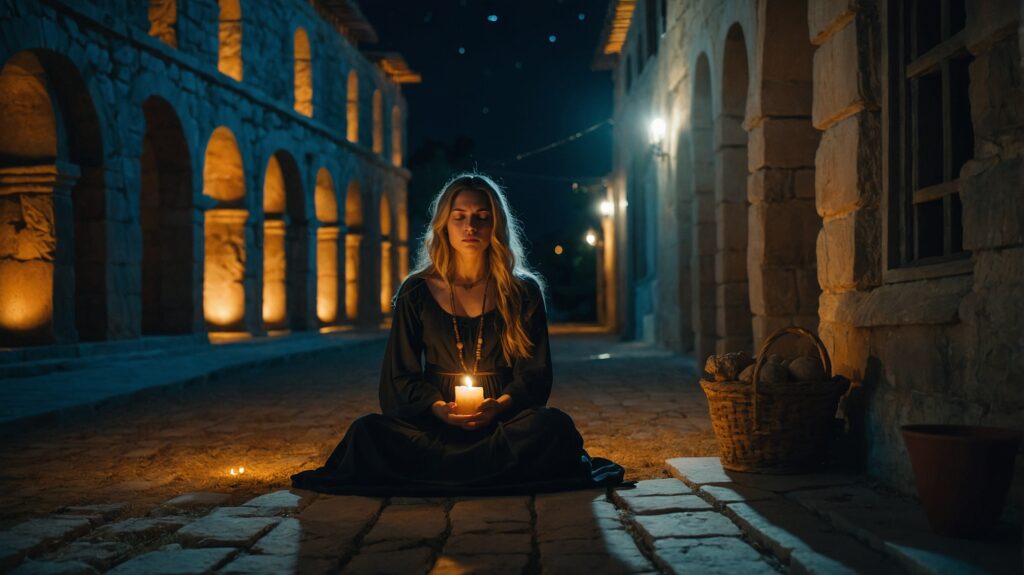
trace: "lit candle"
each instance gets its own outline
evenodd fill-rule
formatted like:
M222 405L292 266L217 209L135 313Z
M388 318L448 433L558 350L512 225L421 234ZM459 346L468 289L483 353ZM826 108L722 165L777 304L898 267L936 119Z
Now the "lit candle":
M464 385L455 387L455 393L456 413L465 415L477 413L484 398L482 387L473 387L473 378L466 374L463 380Z

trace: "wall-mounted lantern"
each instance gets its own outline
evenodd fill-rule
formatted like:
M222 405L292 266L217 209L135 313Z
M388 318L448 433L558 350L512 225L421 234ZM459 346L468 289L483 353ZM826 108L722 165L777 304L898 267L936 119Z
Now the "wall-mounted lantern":
M658 117L651 120L649 127L649 135L652 152L656 158L663 158L669 155L663 150L663 145L667 129L666 123L663 118Z

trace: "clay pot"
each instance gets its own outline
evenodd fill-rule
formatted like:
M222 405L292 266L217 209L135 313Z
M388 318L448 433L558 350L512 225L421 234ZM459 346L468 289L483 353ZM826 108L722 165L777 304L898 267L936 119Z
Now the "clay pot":
M909 453L918 494L933 532L950 537L979 538L990 532L999 519L1012 478L1015 459L1022 435L1019 431L989 427L953 425L905 425L900 428Z

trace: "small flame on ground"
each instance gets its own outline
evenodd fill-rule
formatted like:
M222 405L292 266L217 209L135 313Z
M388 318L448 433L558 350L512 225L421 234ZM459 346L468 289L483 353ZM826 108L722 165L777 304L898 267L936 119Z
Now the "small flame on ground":
M238 468L231 468L229 472L230 476L235 476L240 475L245 473L245 469L244 467L240 467Z

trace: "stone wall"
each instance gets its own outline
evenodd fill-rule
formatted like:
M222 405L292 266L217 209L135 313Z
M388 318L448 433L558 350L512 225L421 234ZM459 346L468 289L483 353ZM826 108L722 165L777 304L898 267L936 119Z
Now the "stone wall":
M973 58L970 68L970 108L974 134L974 157L960 171L960 195L963 205L963 246L970 252L967 260L910 269L898 267L886 257L887 203L891 196L887 149L895 144L886 136L886 51L882 36L888 15L885 6L872 2L831 2L815 4L809 15L810 34L815 46L814 123L824 134L817 155L817 207L825 222L818 241L821 335L833 355L836 369L861 385L849 402L852 431L862 446L867 471L905 490L912 491L912 475L898 427L910 423L959 423L1024 428L1024 302L1024 205L1021 152L1024 148L1024 88L1017 32L1019 15L1017 2L967 3L966 46ZM1012 506L1019 517L1024 486L1024 460L1018 459Z
M890 260L892 219L889 214L888 137L886 3L879 0L831 0L818 2L677 0L668 2L667 24L656 56L646 57L642 50L647 2L638 2L615 68L615 166L608 180L616 205L619 324L627 336L640 337L643 309L654 318L653 341L674 350L693 351L699 360L716 351L756 346L776 328L793 323L817 330L832 355L835 371L851 378L856 386L842 406L850 424L843 452L870 474L903 491L914 490L899 427L908 423L971 423L1024 429L1024 196L1022 192L1024 105L1024 46L1019 37L1021 7L1015 1L966 2L965 46L973 59L969 67L969 105L974 137L973 156L959 172L963 246L967 253L935 265L907 267ZM655 202L657 210L656 269L646 278L634 277L636 244L645 234L636 227L635 201ZM658 157L646 141L646 122L657 115L667 120L666 157ZM1019 518L1024 481L1024 458L1019 457L1012 507ZM746 91L737 94L738 54L739 45L745 52ZM746 178L745 203L735 193L737 179ZM655 191L639 176L654 168ZM736 254L745 252L745 269L736 269ZM744 210L747 226L737 225Z
M394 233L385 239L393 251L390 278L399 277L401 256L408 252L405 197L409 172L391 160L403 158L404 126L406 107L400 88L305 1L177 2L3 0L0 4L0 88L6 98L0 116L0 207L5 230L0 236L0 288L4 300L0 331L3 345L51 344L227 329L260 334L270 328L313 329L344 322L377 322L383 311L376 296L380 289L381 205L391 206ZM318 294L346 300L346 213L336 214L353 182L361 197L359 283L361 305L349 315L343 303L317 302ZM288 320L264 321L264 289L287 291ZM353 143L347 138L349 72L357 74L359 130ZM230 318L219 325L202 303L210 297L231 299ZM281 179L286 204L266 211L263 192ZM332 189L335 218L324 215L324 193L316 194L318 180ZM375 131L372 103L376 92L384 110ZM282 261L288 270L264 270L265 261ZM283 178L272 177L274 164L288 165ZM265 239L281 252L263 257ZM233 71L223 63L233 53L240 70ZM325 321L317 312L333 308L341 311ZM13 296L34 300L24 305L11 304ZM330 289L317 286L318 279L338 283ZM384 136L374 151L374 132ZM331 258L325 274L317 268Z

